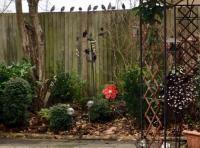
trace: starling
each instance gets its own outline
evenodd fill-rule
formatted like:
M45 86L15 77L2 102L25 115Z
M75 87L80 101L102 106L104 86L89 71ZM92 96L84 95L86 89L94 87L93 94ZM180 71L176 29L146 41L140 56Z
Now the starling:
M50 12L53 12L55 10L55 6L54 4L50 10Z
M108 9L108 10L112 8L112 6L110 2L107 9Z
M88 12L91 11L92 8L91 5L89 5L87 10Z
M82 11L82 7L79 7L79 11Z
M106 11L106 7L103 5L101 5L102 10Z
M114 10L117 8L114 6L112 6L111 9Z
M61 9L61 12L64 12L65 8L64 5Z
M127 9L126 8L124 2L122 5L123 10Z
M93 11L95 11L99 8L98 7L97 5L93 7Z
M76 7L71 7L70 10L70 12L73 12L75 8Z

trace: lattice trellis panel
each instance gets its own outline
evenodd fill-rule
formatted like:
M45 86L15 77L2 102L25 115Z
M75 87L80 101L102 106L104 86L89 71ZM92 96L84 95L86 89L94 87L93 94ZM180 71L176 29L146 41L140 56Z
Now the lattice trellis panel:
M160 86L162 78L162 70L161 72L163 62L162 57L162 45L158 42L157 44L149 46L148 45L144 45L143 65L146 72L146 73L143 77L144 84L144 88L145 88L143 97L147 105L147 109L146 107L144 111L144 115L146 122L145 136L150 140L149 146L153 146L156 142L158 145L159 141L161 143L160 135L160 131L162 127L162 123L160 117L162 116L160 115L162 106L160 101L159 94L161 90L161 86ZM155 29L157 30L159 28L153 28L153 30ZM155 34L159 32L155 31ZM151 29L150 27L146 30ZM159 38L159 36L155 35L156 36Z
M160 67L158 62L155 57L151 62L145 60L145 67L147 68L148 76L145 76L144 79L144 84L146 85L147 89L146 89L144 94L144 98L147 104L147 109L145 112L145 117L147 121L147 125L146 136L151 135L152 139L157 138L159 130L161 129L162 125L159 114L160 112L161 106L159 98L160 86L159 82L158 82L160 78Z
M179 49L179 56L178 64L183 65L184 65L187 74L194 74L197 68L198 61L200 50L199 45L199 26L198 22L199 18L198 13L198 7L194 5L193 6L186 5L177 7L177 8L178 11L176 15L176 20L178 24L177 28L178 28L179 33L177 35L178 37L176 38L180 38Z

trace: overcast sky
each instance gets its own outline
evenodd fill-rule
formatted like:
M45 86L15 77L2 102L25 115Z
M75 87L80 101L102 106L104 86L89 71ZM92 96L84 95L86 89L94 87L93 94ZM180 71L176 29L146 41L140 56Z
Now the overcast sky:
M103 4L107 7L110 2L111 2L112 6L116 6L119 9L121 9L122 2L123 3L125 4L127 9L133 8L135 4L136 6L138 2L138 0L41 0L39 4L39 11L42 12L48 11L52 8L51 7L55 5L55 11L60 11L61 7L64 6L65 6L65 11L69 11L72 6L76 7L75 8L75 11L78 11L78 8L81 7L82 7L84 12L85 10L86 12L88 5L92 5L92 7L96 5L99 5L98 10L101 10L101 5ZM0 0L0 10L1 12L6 8L6 12L15 12L15 7L14 0ZM28 12L28 7L26 1L27 0L23 0L23 10L24 12ZM10 1L12 1L11 3L10 5ZM8 6L9 6L8 9L7 6Z

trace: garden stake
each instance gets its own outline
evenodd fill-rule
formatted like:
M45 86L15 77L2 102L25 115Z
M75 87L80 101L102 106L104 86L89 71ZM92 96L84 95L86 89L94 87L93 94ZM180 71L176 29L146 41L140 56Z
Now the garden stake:
M94 80L95 82L94 69L94 63L96 59L95 51L96 49L96 41L94 39L90 38L88 39L89 43L88 42L89 46L88 53L89 58L88 56L88 61L91 62L92 79L92 100L88 101L87 105L88 107L88 112L89 124L90 122L90 109L92 106L94 102L95 96L95 84Z

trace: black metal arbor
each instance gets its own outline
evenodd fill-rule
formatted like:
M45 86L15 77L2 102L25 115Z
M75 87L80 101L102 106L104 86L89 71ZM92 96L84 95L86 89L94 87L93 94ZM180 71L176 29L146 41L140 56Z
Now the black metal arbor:
M140 49L141 81L142 86L140 103L141 113L141 138L138 144L138 147L143 147L158 148L162 146L166 148L169 140L167 131L169 120L169 114L173 117L174 123L173 125L174 129L172 141L174 146L172 147L179 148L181 144L182 120L185 112L195 100L197 96L194 84L194 77L198 68L200 51L200 28L199 24L200 18L199 16L200 0L176 0L176 2L170 2L166 0L160 0L162 7L164 10L164 20L160 28L162 34L161 37L161 44L157 45L148 44L146 40L148 39L148 31L152 32L150 25L146 26L144 20L140 17ZM171 26L168 25L169 17L174 20ZM140 0L140 5L147 1ZM154 30L154 35L160 32ZM170 8L171 15L168 14L169 8ZM160 38L156 38L157 43ZM154 27L157 24L153 24Z

